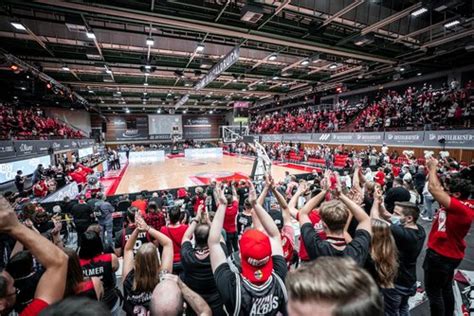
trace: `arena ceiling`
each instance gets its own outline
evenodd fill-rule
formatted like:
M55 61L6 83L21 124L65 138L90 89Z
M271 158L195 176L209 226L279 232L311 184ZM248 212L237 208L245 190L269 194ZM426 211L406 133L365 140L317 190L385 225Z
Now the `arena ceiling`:
M286 95L331 91L342 84L351 89L394 80L394 76L404 78L464 65L472 64L473 36L472 1L453 0L443 1L389 0L260 0L256 1L224 0L119 0L85 1L37 0L20 1L3 0L0 10L0 49L5 58L0 63L0 88L7 98L44 103L56 102L60 106L71 106L70 95L28 84L28 80L37 80L38 73L26 71L31 66L39 70L45 86L50 78L75 94L72 99L104 113L128 111L155 112L160 109L195 112L223 112L231 108L234 101L248 101L258 105ZM193 87L212 67L236 46L241 47L239 60L204 88L196 91ZM14 57L26 63L13 73L11 66ZM178 101L188 93L190 98L176 110Z

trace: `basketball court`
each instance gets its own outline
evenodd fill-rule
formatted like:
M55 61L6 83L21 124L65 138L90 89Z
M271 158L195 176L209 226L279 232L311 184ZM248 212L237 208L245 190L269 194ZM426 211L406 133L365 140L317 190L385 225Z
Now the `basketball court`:
M122 177L115 194L121 194L135 192L146 190L150 191L210 184L213 178L219 181L228 180L226 181L247 179L252 171L254 159L249 157L242 157L225 155L221 158L203 159L187 159L183 157L167 158L163 162L141 163L130 163ZM311 169L289 164L272 165L272 173L276 180L280 181L284 179L285 170L293 174L300 174L310 172Z

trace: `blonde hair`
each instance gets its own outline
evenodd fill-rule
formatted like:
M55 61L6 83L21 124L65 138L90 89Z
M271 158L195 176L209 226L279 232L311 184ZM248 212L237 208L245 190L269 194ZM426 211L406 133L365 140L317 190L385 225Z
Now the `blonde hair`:
M138 250L135 256L135 265L134 263L135 270L133 286L133 290L141 292L152 292L155 287L159 282L159 271L161 266L160 261L158 257L157 250L156 246L152 243L144 243Z
M394 238L391 232L390 227L386 222L378 219L372 219L372 230L373 234L371 248L371 257L374 263L377 275L376 276L377 281L381 287L386 288L393 287L395 277L397 276L399 266L398 257L398 253Z
M337 200L333 200L326 202L322 203L319 212L322 220L326 225L330 231L339 232L343 230L346 224L349 214L349 212L346 207L341 201Z

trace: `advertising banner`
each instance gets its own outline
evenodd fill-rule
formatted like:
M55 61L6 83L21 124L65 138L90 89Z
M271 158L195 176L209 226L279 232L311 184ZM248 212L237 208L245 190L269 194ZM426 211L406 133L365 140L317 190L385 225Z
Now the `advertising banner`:
M37 153L37 141L23 141L19 140L14 142L14 146L16 154L16 156L23 156L32 155Z
M0 184L14 179L18 170L22 170L24 176L32 174L39 164L44 164L42 165L46 167L50 165L51 161L50 156L40 156L42 157L29 158L6 163L0 163Z
M165 152L162 150L154 150L154 151L132 152L129 153L129 162L130 164L139 163L147 163L164 161L165 159Z
M185 149L185 158L188 159L195 159L214 158L222 158L223 154L222 148L196 148L194 149Z
M113 141L129 141L144 140L148 140L148 116L140 116L130 115L128 116L112 116L107 124L106 140Z
M262 141L265 142L278 142L282 141L282 135L278 134L264 134L262 135L256 135L262 137Z
M306 133L304 134L284 134L283 137L283 141L302 142L311 141L311 133Z
M354 142L358 144L379 145L383 144L384 137L384 133L382 132L374 132L370 133L354 133L355 137Z
M73 182L68 184L59 190L46 197L45 199L41 200L41 203L54 202L59 202L63 201L65 197L69 197L71 199L76 199L79 193L78 186L76 182Z
M474 149L474 130L447 130L445 131L426 131L424 138L424 146L443 146L443 141L446 148L467 148Z
M385 144L390 145L406 145L410 146L417 145L419 146L423 144L424 136L424 132L422 131L415 131L411 132L385 132L385 136L384 140Z
M16 155L14 145L12 141L0 141L0 159L2 158L6 158L15 157Z
M183 135L185 139L210 139L219 138L219 127L222 122L222 117L216 116L206 116L188 115L184 115L183 118Z

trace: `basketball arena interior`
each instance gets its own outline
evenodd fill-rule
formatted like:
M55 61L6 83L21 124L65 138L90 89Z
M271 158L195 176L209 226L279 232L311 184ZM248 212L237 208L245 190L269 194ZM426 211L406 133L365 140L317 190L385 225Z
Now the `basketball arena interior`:
M474 315L474 103L474 31L472 0L1 0L0 5L0 285L0 315L444 315Z

